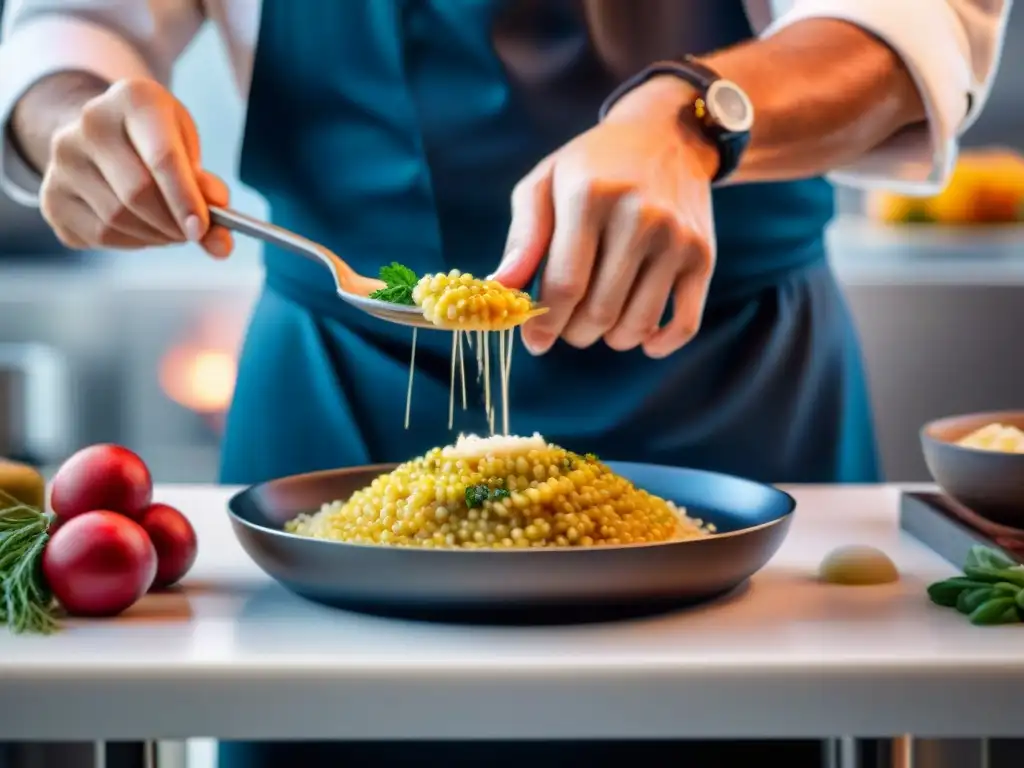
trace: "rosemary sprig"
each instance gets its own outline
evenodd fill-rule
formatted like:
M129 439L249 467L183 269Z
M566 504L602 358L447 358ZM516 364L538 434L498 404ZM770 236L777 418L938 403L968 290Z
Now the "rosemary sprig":
M41 571L41 561L43 550L49 538L48 530L53 516L34 507L25 504L0 490L0 620L14 633L50 634L58 629L57 608L52 593L46 584Z

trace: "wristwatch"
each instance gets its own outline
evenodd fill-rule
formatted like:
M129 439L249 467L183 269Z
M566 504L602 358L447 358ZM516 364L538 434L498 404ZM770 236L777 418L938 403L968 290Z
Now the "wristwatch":
M745 150L749 144L754 115L754 108L747 94L735 83L721 77L714 71L689 55L677 60L660 61L646 68L617 87L601 106L599 116L602 120L615 103L628 93L656 76L668 75L680 78L695 88L698 94L692 103L684 106L679 118L689 123L696 122L705 137L716 146L719 154L719 168L712 182L718 182L728 177L738 166Z

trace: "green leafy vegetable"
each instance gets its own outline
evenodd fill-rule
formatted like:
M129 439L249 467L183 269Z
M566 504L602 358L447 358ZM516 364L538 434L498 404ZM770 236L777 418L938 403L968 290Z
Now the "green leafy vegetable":
M1013 597L994 597L980 604L969 616L971 623L978 625L994 625L1020 622L1020 617L1017 610L1015 601Z
M412 296L413 289L418 281L416 274L410 268L393 261L390 265L383 266L380 270L379 276L386 286L371 293L369 298L395 304L408 305L415 305Z
M976 567L996 569L997 570L1001 569L1018 567L1017 563L1004 555L1002 552L987 547L979 546L973 546L967 556L964 567Z
M511 497L511 494L509 490L503 487L499 487L492 490L490 496L492 500L499 500Z
M972 614L976 609L986 602L993 598L995 592L993 588L987 586L968 590L962 592L958 598L956 607L959 612L968 615Z
M928 586L929 598L935 603L941 606L955 608L960 594L971 589L989 586L984 582L978 581L962 577L954 577L943 581L934 583Z
M999 551L979 545L971 548L963 568L965 574L928 585L927 592L932 602L943 607L952 608L969 617L971 623L982 626L1015 623L1024 621L1024 567L1009 558Z
M599 461L599 459L597 455L593 453L586 453L584 457L586 461L591 463L595 463Z
M53 517L37 508L22 503L4 492L0 492L0 599L0 620L14 633L50 634L58 628L56 603L41 573L41 557L49 536L48 531Z

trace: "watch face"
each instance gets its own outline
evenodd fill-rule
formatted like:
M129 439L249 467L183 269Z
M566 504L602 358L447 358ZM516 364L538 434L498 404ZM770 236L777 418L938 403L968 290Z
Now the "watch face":
M727 131L736 133L750 131L753 121L753 106L744 91L735 84L726 80L718 80L712 84L705 99L712 117Z

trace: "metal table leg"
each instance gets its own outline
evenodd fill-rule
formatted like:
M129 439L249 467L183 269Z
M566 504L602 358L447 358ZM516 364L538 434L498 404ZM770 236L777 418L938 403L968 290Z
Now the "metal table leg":
M1021 763L1017 761L1010 762L990 759L989 741L985 739L918 739L907 733L883 740L861 739L850 737L839 737L825 741L823 765L827 768L1017 768Z
M913 763L907 768L991 768L989 749L989 741L985 739L913 739Z
M871 747L871 742L853 737L845 736L825 740L823 744L823 756L822 765L826 768L875 768L874 756Z
M921 739L908 734L903 734L881 742L878 752L879 768L997 768L991 764L989 754L989 741L985 739Z

